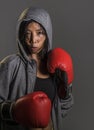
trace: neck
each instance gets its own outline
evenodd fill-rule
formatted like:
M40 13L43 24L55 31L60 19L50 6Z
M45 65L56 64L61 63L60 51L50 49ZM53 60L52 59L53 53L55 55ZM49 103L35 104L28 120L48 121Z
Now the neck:
M37 62L39 62L39 58L37 54L33 54L28 56L30 57L28 58L33 59Z

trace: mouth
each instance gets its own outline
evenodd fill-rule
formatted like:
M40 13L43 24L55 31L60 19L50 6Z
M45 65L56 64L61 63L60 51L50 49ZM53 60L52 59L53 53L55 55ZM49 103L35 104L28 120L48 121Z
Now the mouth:
M37 51L38 49L38 47L32 47L30 48L34 51Z

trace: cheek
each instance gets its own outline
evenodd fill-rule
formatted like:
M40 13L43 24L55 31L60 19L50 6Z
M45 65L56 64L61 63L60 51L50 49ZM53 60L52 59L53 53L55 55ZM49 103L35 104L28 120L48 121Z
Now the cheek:
M30 46L32 44L27 40L25 40L26 45Z
M45 39L42 39L40 42L40 46L43 47L45 42Z

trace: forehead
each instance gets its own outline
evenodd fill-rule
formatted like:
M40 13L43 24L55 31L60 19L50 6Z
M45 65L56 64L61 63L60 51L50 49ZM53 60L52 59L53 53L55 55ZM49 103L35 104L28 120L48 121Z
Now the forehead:
M42 26L38 23L34 21L33 21L29 23L26 28L29 29L38 29L39 31L39 29L43 30Z

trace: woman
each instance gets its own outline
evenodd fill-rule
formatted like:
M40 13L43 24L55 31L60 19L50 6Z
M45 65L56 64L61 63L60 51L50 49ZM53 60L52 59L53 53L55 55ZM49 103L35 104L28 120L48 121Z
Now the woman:
M64 100L59 97L57 93L57 84L55 79L56 75L51 74L48 72L47 65L47 61L48 53L52 48L52 27L51 20L49 15L44 9L31 7L23 11L18 21L17 36L17 40L19 51L19 53L11 55L2 60L0 64L0 130L27 130L30 128L27 128L18 123L17 124L15 120L13 120L12 111L13 106L15 101L21 97L30 93L32 93L35 91L40 91L40 90L46 93L50 99L52 103L52 111L50 117L51 118L47 127L43 128L31 128L31 130L61 130L62 128L62 119L67 113L70 109L73 103L73 99L70 91L69 97L64 99Z

